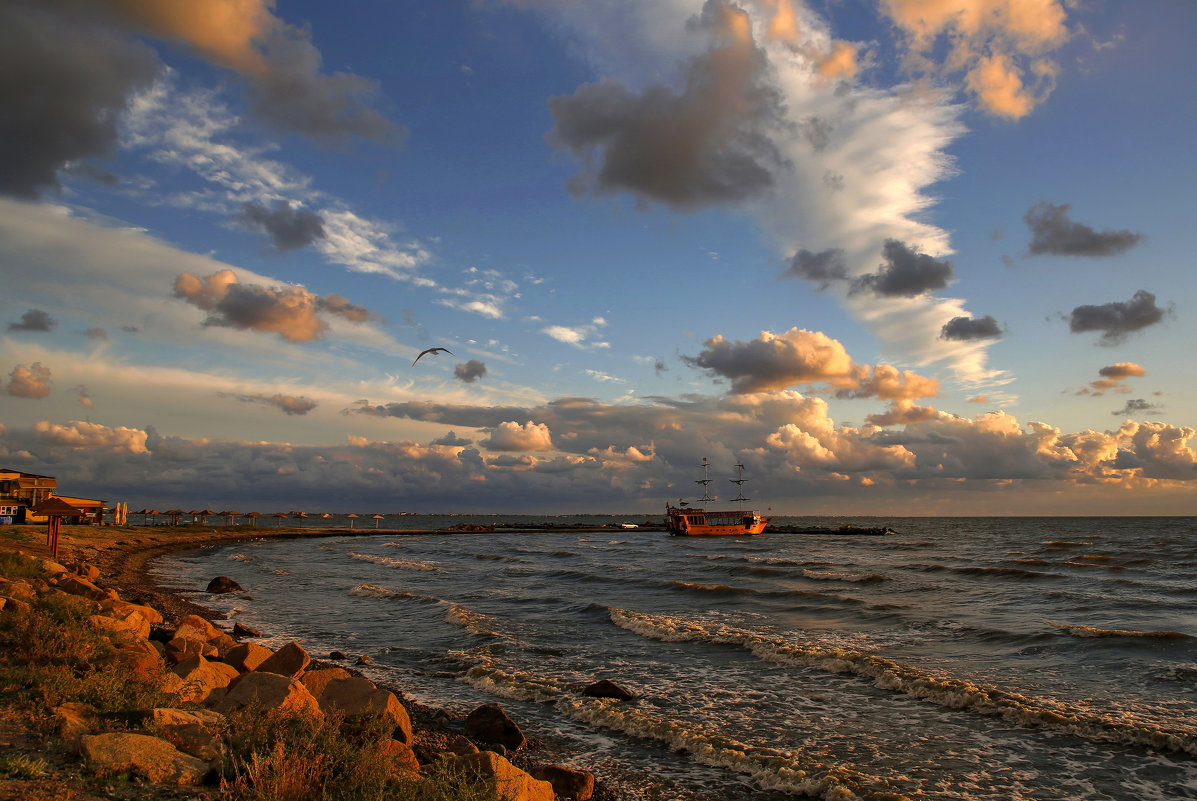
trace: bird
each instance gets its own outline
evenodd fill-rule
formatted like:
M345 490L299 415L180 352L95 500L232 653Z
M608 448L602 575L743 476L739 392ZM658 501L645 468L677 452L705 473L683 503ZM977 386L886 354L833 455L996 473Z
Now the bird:
M418 362L421 357L427 354L437 355L441 352L448 353L451 355L455 355L446 348L440 347L432 347L421 352L412 363L412 367Z

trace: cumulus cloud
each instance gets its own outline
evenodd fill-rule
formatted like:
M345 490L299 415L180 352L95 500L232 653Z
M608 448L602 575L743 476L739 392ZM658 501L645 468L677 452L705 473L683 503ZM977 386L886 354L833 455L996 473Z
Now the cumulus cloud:
M573 95L554 97L548 102L555 124L548 137L556 146L567 149L583 161L583 168L570 182L575 191L599 194L630 191L643 200L653 200L688 210L706 205L741 201L767 191L774 184L771 172L782 161L768 134L780 117L780 93L767 81L767 58L753 40L751 23L746 12L724 0L708 0L688 30L710 37L710 48L685 65L681 91L657 83L638 93L619 81L609 79L580 87Z
M1143 399L1130 399L1123 408L1112 412L1112 415L1123 417L1141 413L1155 413L1161 408Z
M784 274L785 276L802 278L818 285L819 292L828 289L833 283L846 281L850 278L844 250L833 248L816 253L805 249L798 250L791 259L789 267Z
M19 322L13 322L8 325L8 330L16 332L49 332L57 325L57 321L46 311L38 309L29 309L22 316Z
M69 164L107 155L117 142L117 124L131 94L150 85L161 68L151 49L90 18L85 7L63 14L57 1L41 3L30 0L15 0L0 5L0 103L5 110L0 119L0 193L22 199L35 199L44 191L59 189L58 172Z
M683 361L693 367L700 368L732 381L732 392L740 394L767 392L804 384L827 383L845 397L916 398L934 395L940 390L938 381L885 365L872 366L855 364L841 343L820 332L794 328L780 335L763 331L758 338L748 342L727 340L720 334L705 342L704 350L694 357L683 356Z
M18 364L12 371L8 383L5 388L8 394L16 397L35 398L44 398L50 395L51 373L50 369L39 362L34 362L29 365Z
M1128 393L1132 390L1125 382L1126 378L1146 376L1147 372L1143 367L1131 362L1123 362L1103 367L1098 371L1101 377L1091 382L1088 386L1081 389L1077 394L1099 396L1108 391L1123 393Z
M1121 344L1130 334L1161 322L1170 309L1157 307L1155 294L1140 289L1129 301L1108 303L1099 305L1083 305L1072 309L1069 321L1071 333L1102 331L1099 344L1106 346Z
M865 418L868 424L880 427L885 427L899 425L908 425L937 419L940 413L932 407L917 405L908 400L896 400L891 403L889 410L880 414L870 414Z
M1049 254L1054 255L1100 257L1122 253L1140 242L1142 235L1131 231L1106 229L1099 232L1084 224L1069 220L1070 204L1054 204L1044 201L1027 211L1024 218L1033 235L1028 251L1033 255Z
M913 297L946 287L953 276L953 263L949 260L936 259L895 239L887 239L883 247L883 261L876 273L861 276L853 281L851 291L856 294L868 290L881 297Z
M942 327L940 338L946 340L967 341L1002 338L1002 330L997 321L990 314L980 318L960 316L953 318Z
M431 445L447 447L464 447L474 444L472 439L460 437L451 429L447 434L432 441Z
M473 383L486 374L487 370L485 363L480 360L472 359L467 362L456 365L454 372L456 378L466 383Z
M242 402L263 404L277 408L289 416L296 415L305 415L317 407L317 402L305 396L294 396L277 393L272 395L260 394L238 394L221 392L221 395L235 398Z
M325 296L316 295L299 286L275 287L239 283L235 273L226 269L202 279L185 272L175 280L175 295L210 313L204 326L218 326L277 333L289 342L309 342L319 338L328 330L328 325L321 315L333 315L355 323L365 322L373 316L363 307L355 305L335 293Z
M278 201L273 209L269 209L264 205L255 201L249 201L244 203L237 219L251 229L265 233L269 236L274 248L279 251L286 251L299 249L326 237L322 216L308 209L294 208L286 201Z
M881 8L906 36L909 52L906 65L916 72L955 76L963 74L965 86L984 110L993 115L1013 119L1024 117L1051 92L1058 67L1047 55L1067 40L1065 3L1060 0L947 0L931 3L914 0L883 0ZM942 56L941 64L934 64L933 59Z
M553 446L549 429L546 424L529 421L522 425L516 422L507 421L502 423L492 430L489 437L481 442L482 446L494 451L512 451L519 452L552 450Z
M147 453L147 431L123 426L110 427L94 423L79 421L71 421L64 425L42 421L35 424L34 431L38 438L53 444L81 450L102 450L118 453L142 454Z

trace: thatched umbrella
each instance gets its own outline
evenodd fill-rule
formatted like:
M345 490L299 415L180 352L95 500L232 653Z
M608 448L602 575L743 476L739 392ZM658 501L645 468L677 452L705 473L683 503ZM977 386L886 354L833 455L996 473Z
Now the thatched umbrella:
M197 518L200 513L198 510L190 510L187 514L192 517L191 523L194 524L197 522Z
M164 512L165 515L171 517L171 524L175 526L179 525L179 520L182 515L186 514L182 509L175 509Z
M375 521L375 528L377 529L379 526L379 521L385 517L380 514L375 514L371 516Z
M277 512L272 515L276 520L276 527L281 527L281 520L290 516L285 513Z
M249 522L252 527L256 527L256 519L261 516L261 513L255 512L246 513L245 517L249 518Z
M225 526L232 526L235 521L235 517L239 515L240 513L233 510L228 510L217 513L225 519Z
M291 517L302 518L308 518L308 513L301 511L291 512Z
M153 518L160 513L155 509L149 509L143 511L143 525L152 525L156 524L156 520L153 521L153 523L146 523L146 517Z
M199 516L201 525L207 525L207 518L216 514L216 513L210 510L205 509L195 513Z
M351 513L345 516L350 520L350 528L352 529L354 526L354 521L359 515Z

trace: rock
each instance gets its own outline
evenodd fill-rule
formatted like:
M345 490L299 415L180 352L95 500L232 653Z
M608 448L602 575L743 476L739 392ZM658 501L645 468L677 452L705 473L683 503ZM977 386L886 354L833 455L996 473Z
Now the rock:
M294 642L291 642L276 651L254 670L261 672L267 672L295 678L302 674L310 662L310 658L301 646Z
M528 770L529 775L537 779L549 782L558 797L578 801L589 801L594 792L594 775L588 771L573 769L558 765L535 766Z
M370 665L371 661L368 655L363 654L358 657L355 664L360 665Z
M590 697L605 698L611 698L619 700L632 700L635 696L630 692L611 681L603 679L588 686L582 690L583 694Z
M207 620L196 615L189 615L181 621L175 631L172 639L180 638L194 640L207 643L224 634Z
M100 610L112 617L123 618L133 613L138 614L152 625L163 624L163 617L158 611L149 606L136 604L126 601L107 599L100 603Z
M406 744L398 740L391 739L382 744L383 752L392 758L397 772L409 774L420 774L420 768L418 760L413 750Z
M408 745L415 741L409 716L406 710L393 693L377 687L370 681L359 677L349 676L345 678L337 678L327 681L318 699L319 706L326 714L336 710L348 717L372 714L382 715L395 725L394 738Z
M67 593L97 601L102 601L109 597L108 593L86 579L75 575L67 574L60 577L57 586L61 590Z
M224 659L230 651L239 644L233 637L226 633L221 632L208 643L215 647L220 658Z
M250 637L259 638L263 636L260 631L247 625L238 622L234 624L233 631L233 635L237 637Z
M134 613L122 619L104 615L95 614L89 616L88 621L92 627L116 636L143 640L149 637L150 629L150 624L138 614Z
M86 562L80 562L74 570L75 574L85 579L90 582L94 582L99 579L101 572L99 568Z
M323 693L328 683L334 680L347 679L352 677L348 671L340 668L329 668L305 672L300 680L318 701Z
M201 656L193 656L179 663L173 668L173 672L183 680L183 689L178 695L181 700L202 703L211 702L224 695L223 691L240 674L234 667L220 662L209 662Z
M38 594L32 584L24 580L13 580L6 585L4 595L13 599L31 602L36 600Z
M281 709L297 714L308 714L319 717L324 716L316 700L302 683L295 679L273 673L256 671L242 675L223 698L213 705L213 710L225 714L247 707L252 703L256 703L266 710Z
M550 782L538 780L511 764L507 759L492 752L485 752L456 757L457 766L463 770L494 779L500 797L513 801L554 801L554 791Z
M165 655L167 662L173 665L188 658L195 656L215 657L219 655L215 646L201 640L177 637L167 642L165 648Z
M79 741L83 735L90 734L95 722L96 709L92 706L77 702L68 702L53 708L55 726L60 736L73 750L78 746Z
M2 607L0 605L0 611L7 615L26 615L30 613L32 609L31 605L25 601L12 598L4 598Z
M42 570L50 576L58 576L70 572L65 566L51 559L42 559L41 564Z
M217 594L242 591L243 589L236 581L226 576L218 576L210 581L206 589L207 592Z
M480 707L471 712L465 720L464 729L465 736L477 742L503 745L508 751L515 751L524 745L526 740L519 728L506 714L497 703Z
M451 741L449 748L449 752L457 756L461 756L479 753L480 749L466 737L458 735Z
M80 753L88 761L91 768L97 772L107 774L132 771L156 783L165 783L177 785L198 785L209 770L206 762L181 752L164 739L141 734L115 732L96 735L83 735L80 740Z
M219 729L224 720L224 716L208 710L188 710L168 708L155 708L152 714L154 723L168 741L187 754L203 760L210 765L215 764L221 757Z
M344 651L335 650L329 653L328 658L332 660L341 661L345 660L349 657Z
M142 647L131 645L117 647L107 659L108 662L118 664L127 678L144 682L156 682L165 669L164 661L157 651L147 643Z
M274 653L269 648L253 643L243 643L235 646L226 653L223 658L225 662L241 672L248 672L256 669Z

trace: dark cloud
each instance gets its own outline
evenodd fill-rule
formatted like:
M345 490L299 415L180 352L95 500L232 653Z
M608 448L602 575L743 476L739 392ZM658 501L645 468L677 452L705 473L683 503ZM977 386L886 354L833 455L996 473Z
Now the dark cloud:
M1152 413L1160 410L1159 406L1150 403L1143 399L1129 399L1123 409L1112 412L1112 415L1121 417L1128 416L1138 413Z
M1146 370L1142 366L1129 362L1121 362L1116 364L1105 366L1099 369L1099 374L1104 377L1110 379L1122 379L1130 377L1141 377L1147 374Z
M19 322L13 322L8 325L8 330L16 332L49 332L57 325L57 321L47 312L39 309L29 309L22 316Z
M555 122L548 139L583 160L583 170L570 181L572 190L600 194L630 190L643 200L654 200L684 209L741 201L769 190L774 185L770 169L783 162L767 133L780 116L781 94L766 81L767 59L751 39L744 12L723 0L709 0L692 23L692 30L709 33L712 46L685 66L684 87L677 93L660 83L637 93L618 81L608 80L579 87L572 96L552 97L548 103Z
M454 431L450 431L444 436L433 440L430 445L451 447L468 446L473 444L473 439L458 437Z
M297 415L305 415L317 407L317 402L305 396L293 396L281 394L268 395L262 394L239 394L220 392L220 396L232 397L239 401L247 403L258 403L272 406L282 411L288 416Z
M117 121L132 93L150 86L161 66L150 48L88 18L86 13L55 14L51 4L11 0L0 5L0 161L0 193L23 199L36 199L43 191L59 189L58 172L69 164L108 154L117 141Z
M204 326L217 326L277 333L289 342L307 342L320 338L329 327L321 315L330 314L358 323L371 319L372 314L363 307L355 305L338 295L318 296L299 286L273 287L239 283L232 270L224 270L202 279L188 273L181 274L175 281L175 295L212 314L204 321Z
M829 249L817 253L801 248L792 258L789 267L783 275L790 277L798 277L818 284L818 291L824 291L834 282L848 280L849 276L844 251L840 249Z
M295 209L286 201L279 201L272 210L254 200L243 204L240 214L235 218L251 229L265 233L269 236L275 249L281 251L296 250L326 236L323 226L323 217L307 209Z
M1082 305L1073 309L1070 316L1070 332L1077 333L1096 331L1103 332L1098 344L1109 346L1123 342L1129 334L1160 322L1171 309L1157 307L1155 294L1139 289L1130 301L1122 302L1113 302L1100 305Z
M454 373L456 378L466 383L473 383L478 379L486 374L487 370L485 364L481 361L476 359L472 359L467 362L456 365Z
M1043 254L1096 257L1115 255L1125 251L1137 244L1142 238L1141 234L1126 230L1117 231L1110 229L1098 232L1083 224L1074 222L1069 219L1070 204L1055 205L1045 201L1031 208L1024 217L1032 233L1029 251L1033 256Z
M121 327L121 330L126 333L137 333L141 330L138 326L130 325L126 325Z
M953 276L953 263L949 260L941 260L922 253L897 240L887 238L882 251L884 260L877 273L861 276L852 283L851 292L855 294L868 290L878 296L889 297L913 297L946 287Z
M952 319L942 327L940 337L945 340L964 341L1001 338L1003 331L993 316L987 315L979 318L963 317L956 317Z

